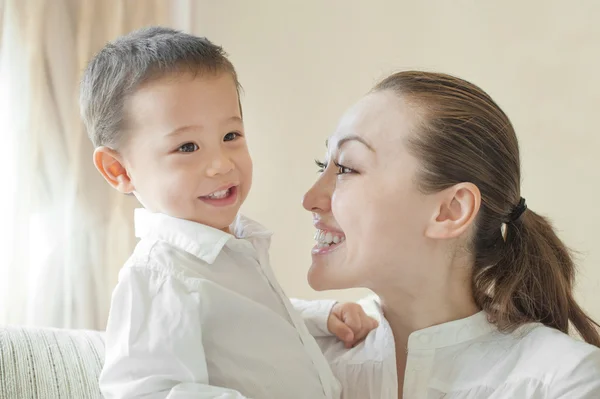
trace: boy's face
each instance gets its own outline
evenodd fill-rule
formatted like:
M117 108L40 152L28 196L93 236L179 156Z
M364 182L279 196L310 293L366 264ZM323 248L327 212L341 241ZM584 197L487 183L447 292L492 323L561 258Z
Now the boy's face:
M149 82L140 88L127 100L125 111L127 140L121 149L122 163L127 173L131 189L142 204L151 211L164 213L173 217L194 221L227 231L236 216L250 189L252 180L252 161L247 147L236 86L232 77L227 72L215 75L176 75Z

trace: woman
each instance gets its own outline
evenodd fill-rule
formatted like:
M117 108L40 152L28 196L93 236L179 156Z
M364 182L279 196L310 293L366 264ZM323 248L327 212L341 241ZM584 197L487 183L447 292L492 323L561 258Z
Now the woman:
M519 151L516 136L508 117L486 93L471 83L447 75L421 72L400 72L385 79L345 114L328 144L327 160L320 164L322 175L304 198L304 207L313 213L318 235L308 282L317 290L366 287L378 294L385 321L365 342L347 353L340 344L323 343L324 350L339 378L357 384L345 392L345 398L479 398L600 398L600 339L596 325L581 309L573 297L574 261L545 218L530 210L521 196ZM567 336L571 324L587 344Z

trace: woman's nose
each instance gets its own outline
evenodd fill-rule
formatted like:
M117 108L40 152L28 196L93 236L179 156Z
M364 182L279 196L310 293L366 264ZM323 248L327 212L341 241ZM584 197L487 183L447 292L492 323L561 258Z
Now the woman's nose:
M331 211L331 191L328 187L326 179L322 176L305 194L302 201L303 206L307 211L317 213L323 213Z

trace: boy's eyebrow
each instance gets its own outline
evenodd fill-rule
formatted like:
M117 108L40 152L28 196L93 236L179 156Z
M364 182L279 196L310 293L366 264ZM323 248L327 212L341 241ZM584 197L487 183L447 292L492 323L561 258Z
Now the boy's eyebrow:
M168 137L175 136L183 133L187 131L188 130L192 130L196 129L199 130L203 130L203 126L199 125L186 125L178 128L172 131L167 134ZM243 122L240 116L233 116L224 120L224 123L231 122L237 122L241 123Z
M200 127L196 126L193 126L189 125L191 126L183 126L176 129L170 132L166 135L167 137L176 136L185 132L188 130L196 129Z
M243 122L242 118L238 116L233 116L229 118L225 121L230 122Z

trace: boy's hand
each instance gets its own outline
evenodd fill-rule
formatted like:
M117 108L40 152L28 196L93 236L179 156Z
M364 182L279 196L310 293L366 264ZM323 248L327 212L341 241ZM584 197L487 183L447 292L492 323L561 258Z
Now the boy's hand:
M354 346L364 339L371 330L375 329L378 325L378 321L367 315L361 306L355 303L336 303L333 307L328 319L327 327L329 331L345 343L346 348L350 348Z

